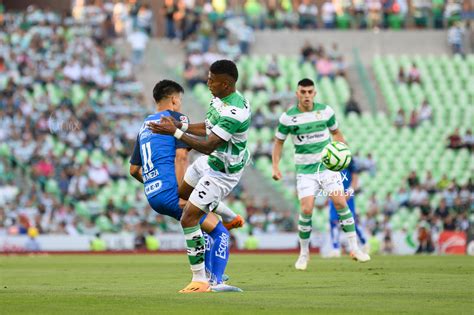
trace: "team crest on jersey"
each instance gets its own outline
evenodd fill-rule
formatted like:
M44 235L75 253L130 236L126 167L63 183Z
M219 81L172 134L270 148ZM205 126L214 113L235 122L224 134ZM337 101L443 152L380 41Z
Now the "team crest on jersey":
M315 115L317 119L322 119L322 114L319 110L315 112Z

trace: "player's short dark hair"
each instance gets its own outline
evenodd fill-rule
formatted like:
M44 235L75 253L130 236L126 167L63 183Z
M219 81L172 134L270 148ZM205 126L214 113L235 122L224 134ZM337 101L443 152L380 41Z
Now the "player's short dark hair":
M162 80L155 85L153 91L153 97L156 103L157 102L158 102L165 98L170 96L175 93L184 93L184 90L182 86L176 82L171 80Z
M233 78L236 83L238 79L238 70L236 65L233 61L224 59L214 62L210 67L210 72L214 74L225 74Z
M315 85L313 81L312 80L308 78L305 78L303 79L298 82L298 86L306 87L313 86Z

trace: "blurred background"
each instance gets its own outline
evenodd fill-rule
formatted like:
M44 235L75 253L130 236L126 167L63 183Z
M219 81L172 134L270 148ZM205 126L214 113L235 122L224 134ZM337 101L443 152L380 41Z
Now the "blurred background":
M194 121L202 121L211 97L206 85L208 66L217 59L227 58L237 61L240 73L238 88L250 101L253 112L249 141L253 155L253 163L247 170L240 185L226 201L233 210L246 218L246 227L232 232L234 249L297 249L297 218L299 206L296 194L292 145L287 141L281 164L285 177L282 183L271 180L271 154L273 138L279 115L295 103L296 83L305 76L317 82L317 101L332 106L352 152L361 185L355 193L359 224L367 234L372 253L391 254L437 253L465 253L468 242L474 238L473 134L474 105L474 6L471 0L304 0L232 1L164 0L94 1L0 0L0 251L173 250L185 248L179 222L156 214L148 205L141 185L128 175L128 162L138 130L144 118L153 111L152 87L161 79L168 78L183 83L186 90L182 111ZM326 198L318 196L313 221L312 247L324 255L330 250L328 207Z

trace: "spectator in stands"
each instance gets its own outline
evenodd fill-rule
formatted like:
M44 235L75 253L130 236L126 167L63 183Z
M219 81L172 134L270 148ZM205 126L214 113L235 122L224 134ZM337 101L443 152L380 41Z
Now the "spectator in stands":
M420 183L419 177L418 176L415 170L412 170L407 178L407 183L409 188L412 189L419 185Z
M446 3L444 14L444 18L446 22L445 24L449 26L454 24L460 21L461 19L462 7L460 1L456 0L448 0L447 5Z
M269 78L263 73L259 71L258 71L256 75L255 75L250 79L250 83L251 89L255 92L260 91L264 91L266 90L269 83Z
M427 99L423 100L422 105L419 112L419 122L421 123L424 121L431 121L432 117L432 110L427 100L425 100Z
M141 6L137 14L137 18L136 25L139 29L143 30L149 36L151 36L152 27L153 19L153 13L148 5L147 6L146 4Z
M268 64L267 69L265 74L271 79L274 80L280 76L281 72L277 61L277 57L275 56L273 56L271 62Z
M312 29L317 28L317 23L318 7L310 0L302 0L302 1L298 8L299 18L299 28L302 29L308 29L308 28Z
M314 49L309 40L306 40L301 50L301 63L311 61L311 58L314 53Z
M265 126L265 122L266 122L265 116L259 108L252 116L252 123L257 130L259 130Z
M345 109L345 114L347 115L351 112L353 112L359 115L361 114L361 110L358 102L354 99L354 96L351 92L351 94L348 101L346 102Z
M407 82L407 79L404 68L401 66L400 65L399 69L397 81L398 84L402 84Z
M318 75L318 81L319 81L324 77L329 77L330 79L334 79L334 73L333 64L326 56L322 56L322 57L318 59L316 66L317 71Z
M442 177L437 184L437 190L440 191L444 190L444 189L448 188L451 182L445 173Z
M263 29L264 27L263 7L260 1L252 0L246 0L244 7L245 13L246 13L247 23L249 25L254 29Z
M390 217L395 213L399 205L397 201L393 198L391 193L389 192L388 192L384 201L382 208L383 214Z
M425 0L413 0L412 3L412 10L414 15L415 25L419 28L423 28L427 27L428 23L428 20L431 9L431 1Z
M409 206L412 207L417 207L421 206L424 200L428 198L428 193L423 189L421 187L418 183L417 185L415 185L411 191L410 195Z
M334 71L336 76L346 77L346 69L347 67L344 61L344 57L342 55L335 60L333 61Z
M408 74L408 84L411 85L412 83L416 83L421 84L421 77L420 72L415 63L412 63L412 66Z
M165 0L163 8L164 13L165 17L166 35L167 39L174 39L176 36L175 19L175 15L176 15L178 11L178 7L174 0Z
M366 21L365 17L366 9L366 4L365 0L352 0L353 14L355 22L356 27L360 29L362 29L366 27Z
M322 18L324 25L325 29L331 29L335 28L336 10L335 6L331 0L326 0L322 7Z
M367 18L368 26L368 27L373 28L380 28L381 14L382 7L381 0L368 0L366 1L368 12Z
M395 115L394 123L395 127L399 129L405 126L405 113L403 109L401 107L398 111L396 117Z
M472 152L474 151L474 136L471 129L468 129L462 139L462 140L464 147L465 147Z
M432 8L433 26L435 29L439 29L443 28L443 13L445 4L445 0L433 0L432 3Z
M448 148L453 149L459 149L463 147L463 144L462 139L460 135L459 128L456 128L453 133L454 134L449 135L447 141L448 139Z
M429 225L427 222L423 222L419 225L418 230L418 240L419 244L418 248L416 252L417 254L426 253L431 253L434 251L434 247L432 239L431 231L430 230Z
M424 189L426 189L429 194L432 195L437 192L437 183L433 176L431 171L427 171L426 177L423 184Z
M410 115L408 126L412 129L415 129L419 124L418 114L416 110L414 109L413 109Z
M146 49L148 38L147 34L143 31L137 28L129 35L128 40L129 44L130 43L132 50L132 62L134 66L136 66L141 65L145 49Z

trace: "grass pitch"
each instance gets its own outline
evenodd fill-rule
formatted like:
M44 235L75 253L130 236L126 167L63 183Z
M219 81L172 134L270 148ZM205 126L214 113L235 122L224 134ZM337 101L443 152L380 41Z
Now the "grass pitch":
M364 264L355 263L348 258L332 259L320 259L314 254L307 271L296 271L293 266L297 255L232 255L227 272L231 277L231 284L241 287L245 293L211 293L183 295L176 293L190 281L190 273L185 254L179 255L30 256L0 256L0 314L199 314L315 314L342 313L362 314L377 313L474 314L474 257L446 257L424 256L411 257L375 256L371 262Z

